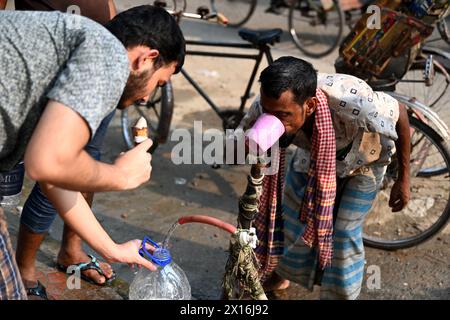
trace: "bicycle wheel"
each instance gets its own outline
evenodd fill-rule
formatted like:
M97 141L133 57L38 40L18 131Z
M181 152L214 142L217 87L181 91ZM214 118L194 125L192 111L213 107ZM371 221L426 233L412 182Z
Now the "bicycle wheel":
M296 46L307 56L315 58L319 58L327 55L333 51L340 43L342 36L345 18L337 0L330 1L332 7L326 8L322 5L322 1L314 0L300 0L291 2L289 11L288 24L289 31Z
M450 93L449 89L450 81L450 77L447 71L441 65L437 64L434 65L434 72L432 75L433 80L430 86L426 86L424 75L425 61L419 61L414 63L402 79L396 86L396 92L408 96L414 97L437 113L446 124L450 124L450 110L448 107L450 104ZM440 175L447 171L446 163L441 162L441 164L435 163L433 167L424 167L420 170L419 175L424 176Z
M245 24L249 20L253 13L257 4L257 0L210 0L212 10L219 13L223 14L229 21L228 26L235 27L239 27Z
M409 97L413 97L436 112L444 121L448 125L450 125L450 90L448 90L450 85L450 77L447 71L439 64L434 63L434 71L432 75L432 83L428 87L425 82L424 73L426 61L422 60L414 63L402 79L396 86L396 92Z
M157 88L151 98L146 104L138 105L134 105L122 110L121 117L121 121L123 137L126 145L129 149L134 147L134 139L131 128L142 115L147 121L149 129L149 136L153 141L153 145L149 152L153 153L160 143L165 143L168 137L173 113L174 104L173 91L171 82L168 82L163 88Z
M401 212L393 213L388 205L391 188L397 176L397 163L395 157L389 166L380 190L369 213L366 218L363 233L364 243L371 247L388 250L393 250L411 247L421 243L433 236L445 226L450 217L450 177L448 172L438 176L428 177L417 176L423 166L432 166L432 161L444 161L448 170L450 163L450 152L448 141L444 141L433 129L416 118L410 116L411 133L411 178L411 196L408 205Z

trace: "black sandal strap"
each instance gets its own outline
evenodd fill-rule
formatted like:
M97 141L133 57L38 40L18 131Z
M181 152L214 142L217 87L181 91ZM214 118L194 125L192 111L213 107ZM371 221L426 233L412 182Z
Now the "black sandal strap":
M37 283L36 287L26 289L26 292L28 296L36 296L41 298L45 300L49 300L46 291L46 289L39 280Z

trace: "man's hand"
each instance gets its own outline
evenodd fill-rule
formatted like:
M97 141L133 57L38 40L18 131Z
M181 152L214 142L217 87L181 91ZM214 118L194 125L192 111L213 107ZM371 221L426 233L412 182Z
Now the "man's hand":
M410 198L410 186L409 179L398 179L394 184L392 187L390 196L389 205L392 209L392 212L398 212L402 210L407 204Z
M146 152L149 150L153 143L151 139L147 139L132 149L125 153L123 153L115 160L114 165L122 174L124 183L123 186L123 190L127 190L136 188L150 179L152 169L151 162L152 157L150 153Z
M126 263L132 266L136 265L144 267L152 271L156 271L156 266L148 260L139 255L139 251L141 244L141 240L133 240L116 246L116 256L109 260L108 262L112 263L117 262L122 263ZM151 251L155 248L146 248Z

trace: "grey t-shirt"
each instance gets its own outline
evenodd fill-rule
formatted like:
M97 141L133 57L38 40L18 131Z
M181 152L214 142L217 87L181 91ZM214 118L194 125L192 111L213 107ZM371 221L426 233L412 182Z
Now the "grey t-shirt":
M99 24L85 17L57 12L24 12L0 11L0 171L9 170L22 160L27 144L49 99L62 103L77 112L88 124L92 135L106 116L117 106L130 72L127 51L118 39Z

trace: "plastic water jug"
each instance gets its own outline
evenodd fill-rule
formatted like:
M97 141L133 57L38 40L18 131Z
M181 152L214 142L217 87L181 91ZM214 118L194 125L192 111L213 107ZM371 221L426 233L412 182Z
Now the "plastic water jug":
M157 271L151 271L145 268L141 268L136 275L129 288L129 300L191 300L191 288L189 282L185 273L178 265L173 262L172 257L169 250L160 246L149 238L145 237L142 243L139 253L144 257L149 259L158 266ZM151 244L156 248L152 255L146 248L146 244Z

